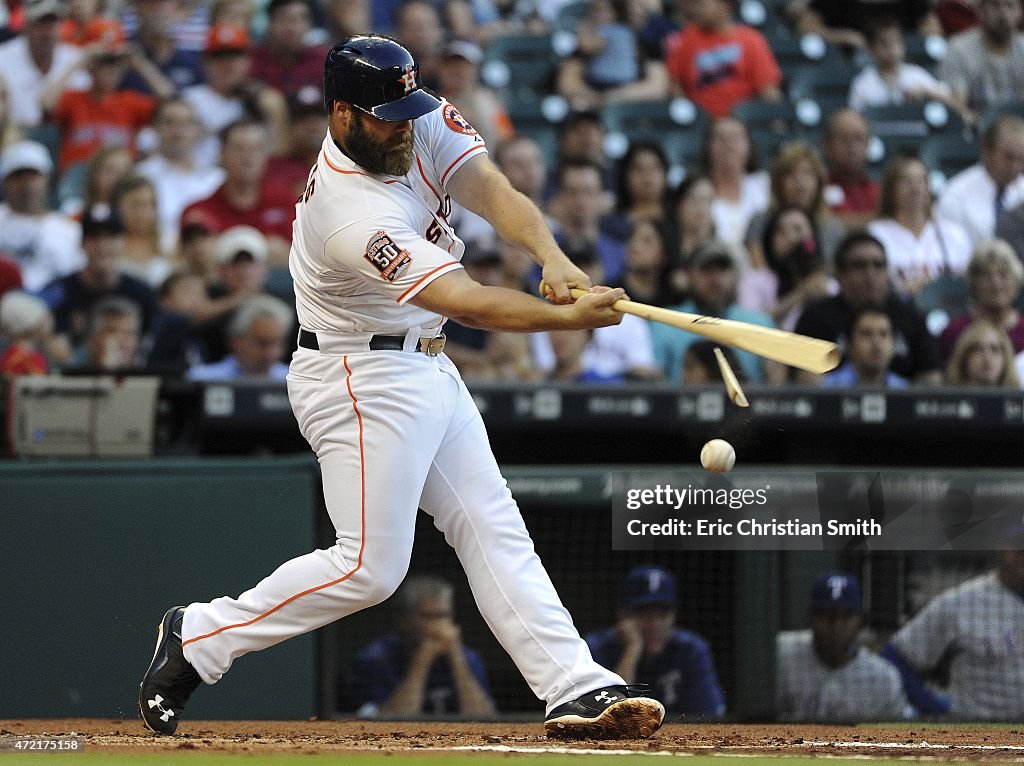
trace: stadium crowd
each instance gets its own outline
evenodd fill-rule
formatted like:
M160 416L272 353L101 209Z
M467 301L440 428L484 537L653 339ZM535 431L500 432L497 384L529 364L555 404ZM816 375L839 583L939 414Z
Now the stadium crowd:
M542 207L561 247L597 282L624 286L635 300L788 329L838 342L846 353L843 367L820 379L738 352L737 362L747 380L774 384L1019 386L1024 373L1024 16L1019 0L917 0L913 2L794 0L268 0L7 0L0 12L0 373L14 375L79 370L142 370L194 379L282 378L296 335L287 262L294 206L326 134L321 67L327 47L350 34L372 30L393 35L415 52L426 84L453 103L486 140L493 158L518 190ZM703 346L687 333L629 317L617 327L519 337L447 324L448 352L470 381L700 382ZM464 266L480 282L535 290L538 276L526 255L498 240L485 222L454 204L450 220L467 245Z

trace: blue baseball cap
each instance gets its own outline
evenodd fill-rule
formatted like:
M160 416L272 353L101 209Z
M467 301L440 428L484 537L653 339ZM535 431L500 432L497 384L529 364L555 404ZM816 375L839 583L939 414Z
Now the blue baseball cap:
M863 603L859 582L853 576L840 572L830 572L818 576L814 579L811 590L811 603L810 607L812 611L824 611L836 609L842 609L858 613L863 611Z
M651 604L661 604L674 605L676 601L676 581L674 575L666 569L651 565L642 565L635 568L628 574L623 583L620 603L622 607L636 607Z

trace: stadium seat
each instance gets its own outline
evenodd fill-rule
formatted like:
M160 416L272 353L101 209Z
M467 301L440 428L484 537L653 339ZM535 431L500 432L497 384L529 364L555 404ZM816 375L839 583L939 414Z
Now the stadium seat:
M947 179L979 161L979 148L976 142L959 134L931 136L920 147L919 157L930 168L933 191L938 191Z
M980 130L983 131L993 120L1006 115L1015 115L1024 119L1024 99L1021 99L996 106L987 110L980 121Z
M810 65L821 65L837 63L848 63L840 51L827 43L819 35L809 34L796 37L784 34L776 34L766 29L766 37L783 74L784 79L787 83L799 68Z
M905 48L905 61L922 67L931 71L939 65L945 57L947 48L946 40L940 35L934 35L924 36L915 32L908 32L904 34Z
M830 61L822 64L801 66L794 70L788 82L788 92L791 100L798 110L808 108L804 104L815 104L820 112L819 123L829 115L847 105L850 86L852 80L856 73L851 65L842 62Z
M506 92L508 100L540 100L552 90L558 63L558 59L552 47L551 35L510 35L497 38L487 46L484 63L481 68L481 78L486 86Z
M752 100L737 105L732 110L732 115L745 123L751 132L766 133L770 132L785 136L793 136L797 128L797 117L793 104L788 101L770 102L759 100Z
M56 188L57 205L61 210L67 207L74 208L85 196L86 181L89 169L89 161L84 161L69 166L60 176Z
M587 12L590 4L589 0L580 0L577 2L572 2L564 6L560 9L554 22L554 27L559 30L563 30L575 33L579 26L580 22Z
M706 125L707 117L701 109L685 98L677 98L669 101L661 100L616 103L608 105L602 112L602 120L607 131L618 131L631 135L639 133L649 133L656 134L673 130L682 127L689 129Z
M865 108L862 113L869 124L873 135L884 141L889 155L902 152L918 153L926 139L934 135L963 136L966 126L957 112L936 101L929 102L871 107Z
M942 275L925 284L914 300L915 306L925 318L930 331L937 335L948 323L950 319L966 312L970 298L966 281L962 276Z

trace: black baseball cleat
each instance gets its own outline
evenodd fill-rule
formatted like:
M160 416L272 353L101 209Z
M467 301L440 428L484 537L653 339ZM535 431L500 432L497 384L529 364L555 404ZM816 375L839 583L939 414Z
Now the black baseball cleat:
M173 734L189 697L201 683L201 677L183 656L181 631L185 607L176 605L166 612L159 626L155 652L151 663L140 685L139 704L139 713L146 727L156 733Z
M665 714L665 709L662 703L646 695L649 688L645 685L619 685L598 689L557 707L545 718L545 730L548 737L568 739L631 739L648 737L661 727Z

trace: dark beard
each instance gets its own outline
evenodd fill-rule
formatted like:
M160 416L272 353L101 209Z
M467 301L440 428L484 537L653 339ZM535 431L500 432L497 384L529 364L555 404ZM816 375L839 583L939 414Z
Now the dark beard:
M363 115L357 113L344 142L344 151L354 161L371 174L398 176L404 176L410 171L413 158L413 131L401 136L396 136L384 142L375 141L363 127Z

